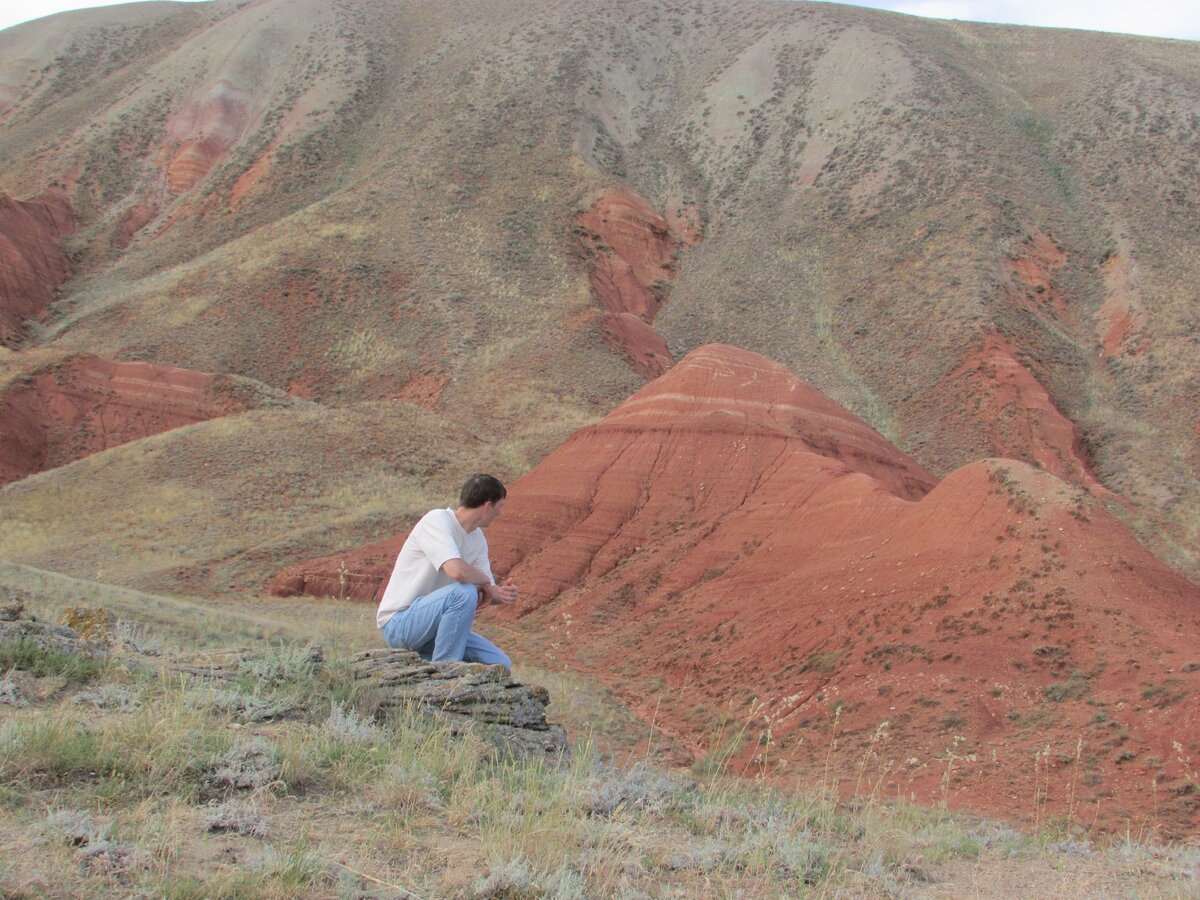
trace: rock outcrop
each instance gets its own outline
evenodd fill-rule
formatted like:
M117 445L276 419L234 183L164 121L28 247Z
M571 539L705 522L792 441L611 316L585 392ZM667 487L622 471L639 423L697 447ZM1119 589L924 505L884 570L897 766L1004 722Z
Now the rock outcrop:
M605 311L604 327L609 341L624 354L638 372L649 379L666 372L674 361L665 341L653 327L654 318L669 295L671 283L677 275L677 258L684 244L695 238L676 223L676 227L633 191L622 189L605 193L586 211L579 216L575 231L577 244L590 265L589 280L594 298Z
M565 728L545 719L550 696L545 688L517 683L503 666L426 661L408 650L374 649L359 653L349 661L356 678L374 690L380 714L414 705L447 722L455 735L471 731L484 737L499 755L559 762L570 755ZM298 714L293 703L282 703L230 690L238 678L263 677L264 669L252 649L209 650L196 653L163 650L152 644L144 646L137 636L144 630L136 623L119 621L110 610L100 607L72 607L65 612L66 625L44 621L29 612L22 598L11 598L0 606L0 645L24 645L97 662L114 661L134 670L155 671L177 678L197 679L214 685L213 706L240 722L258 722ZM326 662L321 647L310 647L303 664L314 672ZM10 702L25 706L26 697L16 685ZM33 658L28 652L14 658Z
M522 758L561 760L568 754L566 734L562 726L546 722L546 711L550 696L543 687L527 686L513 681L504 666L457 662L427 662L415 653L403 650L377 649L357 654L351 662L357 676L378 689L383 697L381 709L385 710L419 704L447 719L456 730L479 728L499 752Z
M101 660L107 658L110 649L104 640L90 640L68 625L41 620L29 611L21 599L10 599L0 606L0 645L26 644L38 649L67 653L89 660Z

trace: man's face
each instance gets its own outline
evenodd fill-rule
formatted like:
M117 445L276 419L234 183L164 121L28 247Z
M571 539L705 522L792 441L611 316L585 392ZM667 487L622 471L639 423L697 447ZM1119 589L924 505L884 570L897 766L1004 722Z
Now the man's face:
M503 498L495 503L488 501L482 506L483 514L480 520L480 527L485 527L491 524L501 514L506 498Z

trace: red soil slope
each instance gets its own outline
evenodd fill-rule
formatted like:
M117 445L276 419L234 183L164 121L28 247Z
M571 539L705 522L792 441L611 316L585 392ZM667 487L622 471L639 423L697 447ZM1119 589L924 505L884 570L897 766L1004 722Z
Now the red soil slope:
M1055 240L1049 234L1039 233L1026 241L1021 253L1008 263L1012 277L1009 292L1012 301L1027 311L1042 319L1067 317L1070 311L1066 297L1057 287L1054 274L1067 263L1067 256Z
M942 383L935 394L943 394L941 401L950 412L945 417L946 424L964 430L982 430L986 443L998 455L1030 459L1052 474L1100 493L1107 493L1094 475L1075 424L1058 409L1047 391L1030 369L1018 360L1018 351L1010 340L997 333L989 333L980 343ZM971 397L969 405L953 404L952 397Z
M874 791L1018 817L1062 815L1112 828L1143 821L1175 834L1196 832L1200 817L1195 761L1200 761L1200 589L1156 560L1087 492L1023 463L991 459L961 468L939 483L860 421L768 359L732 347L710 346L696 350L593 427L579 431L511 489L506 514L488 531L496 570L515 576L524 594L518 609L489 612L509 618L525 649L594 675L702 756L728 751L736 770L817 780L840 774L844 790ZM399 539L344 558L347 570L380 579L390 566Z
M1137 267L1129 253L1118 251L1107 258L1102 265L1105 287L1105 299L1096 316L1096 333L1105 356L1124 356L1132 350L1143 351L1150 347L1143 334L1147 321L1146 313L1140 306L1136 293Z
M184 193L208 173L213 166L239 139L248 120L246 94L226 80L219 80L203 96L188 103L168 124L168 138L160 150L159 164L165 172L168 192L173 196Z
M679 223L680 231L653 209L646 200L626 188L604 193L590 209L579 216L575 232L579 246L591 265L589 277L594 297L607 314L604 324L610 340L624 353L638 372L649 379L661 374L675 362L665 342L651 324L669 294L670 282L675 278L678 254L684 244L696 240L684 221Z
M21 321L39 314L52 302L55 290L71 275L70 261L58 242L74 230L75 220L70 203L63 192L53 189L29 201L18 201L0 194L0 345L11 346L17 335Z
M154 183L145 186L136 202L127 210L118 227L117 242L123 249L176 198L188 192L224 159L244 134L250 117L248 100L250 95L225 79L219 79L202 94L190 98L167 123L166 134L155 155L155 164L160 174Z
M715 749L711 728L721 713L746 726L753 740L733 757L744 769L823 774L830 765L851 773L865 763L868 782L881 791L1011 815L1070 814L1111 826L1141 816L1178 833L1196 831L1200 801L1194 773L1200 732L1200 588L1158 563L1088 494L1026 464L991 459L959 469L926 495L931 479L863 424L764 358L723 346L697 350L594 427L579 432L514 487L506 515L491 530L497 566L522 584L526 634L552 634L574 666L592 672L704 753Z
M385 578L389 575L408 532L353 551L311 560L283 569L272 577L267 587L268 593L284 597L305 595L317 597L378 603Z
M0 390L0 483L11 482L109 448L181 426L245 410L250 407L231 377L137 362L119 362L82 355L37 372Z

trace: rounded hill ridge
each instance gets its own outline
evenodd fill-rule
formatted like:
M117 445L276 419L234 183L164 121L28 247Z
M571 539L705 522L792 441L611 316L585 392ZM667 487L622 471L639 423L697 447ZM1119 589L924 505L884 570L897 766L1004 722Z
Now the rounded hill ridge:
M801 442L805 449L841 462L851 469L879 478L889 489L905 497L920 496L936 482L935 477L907 457L863 421L796 376L784 366L752 351L721 344L709 344L692 351L663 376L659 377L613 410L596 429L661 428L705 432L764 432Z
M0 279L0 342L246 377L326 405L411 401L490 438L491 468L519 476L579 425L598 419L689 351L715 342L742 346L785 364L895 441L921 467L940 476L982 457L1020 457L1085 487L1110 492L1126 522L1165 560L1193 575L1200 571L1200 452L1194 302L1200 267L1190 249L1200 223L1195 178L1200 131L1193 107L1200 80L1190 43L922 20L853 6L700 0L686 9L611 0L461 5L258 0L70 12L0 32L0 193L0 257L13 275ZM361 520L315 551L324 552L360 536ZM241 575L257 578L246 533Z

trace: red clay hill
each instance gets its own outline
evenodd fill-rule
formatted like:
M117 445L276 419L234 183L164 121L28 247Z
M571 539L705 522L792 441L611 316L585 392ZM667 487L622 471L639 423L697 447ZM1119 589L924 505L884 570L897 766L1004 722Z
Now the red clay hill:
M273 403L287 403L282 394L250 379L132 361L120 362L87 355L64 357L32 351L32 365L8 367L0 363L0 484L15 481L103 450L176 428ZM17 356L18 364L30 359L30 353Z
M134 361L115 361L91 355L33 350L0 356L0 485L103 450L174 428L282 400L282 393L251 379ZM62 187L54 187L37 197L22 202L0 194L0 348L21 343L26 321L41 316L54 299L58 287L71 276L71 263L60 242L75 229L75 215Z
M525 651L594 675L704 758L727 753L736 771L840 780L842 787L1034 819L1053 814L1108 828L1143 822L1174 834L1195 833L1200 820L1198 680L1200 676L1200 588L1157 561L1090 494L1046 472L1014 461L989 459L965 466L938 482L859 420L772 361L733 347L710 345L696 350L597 424L578 431L512 488L505 515L488 532L497 571L515 576L524 593L519 608L487 613L505 617ZM400 538L307 569L307 578L338 584L338 568L361 579L363 592L385 574ZM303 587L303 568L276 582L279 589Z

